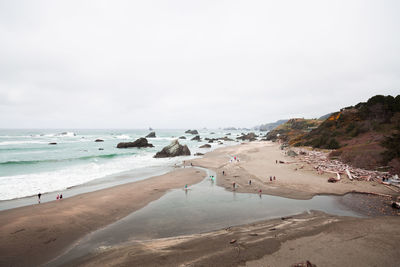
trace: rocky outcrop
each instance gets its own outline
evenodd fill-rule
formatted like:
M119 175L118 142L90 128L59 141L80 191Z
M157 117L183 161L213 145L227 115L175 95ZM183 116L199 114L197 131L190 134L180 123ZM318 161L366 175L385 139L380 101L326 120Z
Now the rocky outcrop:
M117 145L117 148L124 148L139 147L137 148L146 147L155 147L152 144L148 143L147 139L145 138L140 138L133 142L122 142Z
M193 155L195 156L201 156L205 154L198 152Z
M246 134L241 134L243 135L236 138L237 139L241 140L245 141L243 140L255 141L256 139L256 137L259 137L254 133L253 132Z
M155 132L151 132L145 137L148 138L155 138L156 137L156 133Z
M159 152L158 151L154 157L154 158L158 158L173 157L178 156L191 155L191 153L187 145L182 146L178 141L179 140L175 140L171 142L171 144L165 147Z
M200 148L209 148L212 146L208 144L205 144L199 147Z
M178 138L180 139L186 139L186 137L185 136L181 136L181 137Z
M201 139L199 135L198 135L194 137L190 140L195 141L201 141Z
M100 139L96 139L95 142L104 142L104 140Z
M192 130L188 129L190 130L185 131L185 133L196 135L199 134L197 130Z

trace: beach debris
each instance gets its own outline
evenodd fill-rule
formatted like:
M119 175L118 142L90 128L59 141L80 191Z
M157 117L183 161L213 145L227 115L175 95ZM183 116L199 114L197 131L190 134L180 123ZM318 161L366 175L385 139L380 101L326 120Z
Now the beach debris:
M298 155L295 151L291 150L288 150L287 155L293 157L298 156Z
M104 142L104 140L102 139L96 139L95 142Z
M346 169L346 173L349 179L352 181L353 179L349 170L348 169L347 167Z
M400 202L397 202L393 201L391 207L392 205L392 208L400 209Z
M237 240L236 239L232 239L230 242L230 244L236 243Z
M306 262L296 263L290 266L293 267L316 267L316 265L311 263L311 262L307 260Z
M49 145L57 145L57 143L55 142L50 142Z
M330 183L335 183L339 181L335 178L333 177L330 177L330 179L329 177L327 181Z
M355 180L364 181L375 181L382 184L383 179L388 179L390 176L389 172L376 171L372 170L367 170L359 168L353 167L337 160L331 160L328 156L329 152L317 151L310 151L299 148L292 148L299 156L297 157L299 161L306 163L312 166L319 174L328 173L342 174L346 175L351 181Z

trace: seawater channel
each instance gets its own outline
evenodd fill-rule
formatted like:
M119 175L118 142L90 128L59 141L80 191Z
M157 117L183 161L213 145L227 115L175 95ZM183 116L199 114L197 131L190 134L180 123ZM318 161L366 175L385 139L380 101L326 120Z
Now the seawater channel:
M230 192L216 185L216 175L213 171L206 169L201 169L207 172L207 177L200 183L190 186L188 190L180 189L171 190L159 199L152 202L143 208L114 223L109 225L86 236L65 253L47 264L51 266L57 266L65 264L70 261L91 253L101 248L120 244L128 241L170 237L212 231L236 225L240 225L273 218L298 214L312 210L318 210L334 215L358 217L364 217L359 213L355 212L340 202L341 196L321 195L308 200L299 200L267 195L261 195L245 193ZM213 175L215 179L209 179Z

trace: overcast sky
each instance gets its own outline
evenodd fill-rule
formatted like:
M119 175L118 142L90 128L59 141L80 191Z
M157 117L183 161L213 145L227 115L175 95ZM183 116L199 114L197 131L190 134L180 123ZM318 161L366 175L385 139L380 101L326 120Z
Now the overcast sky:
M0 0L0 128L146 128L150 126L154 128L249 127L286 118L298 117L313 118L368 99L375 94L394 95L400 94L400 0L321 1L232 1L205 0L159 1L36 1Z

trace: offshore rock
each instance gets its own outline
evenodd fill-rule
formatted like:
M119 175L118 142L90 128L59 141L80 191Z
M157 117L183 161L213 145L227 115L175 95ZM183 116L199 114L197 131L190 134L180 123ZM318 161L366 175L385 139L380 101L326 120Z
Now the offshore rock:
M175 140L171 142L171 144L165 147L159 152L158 151L154 157L154 158L158 158L173 157L187 155L191 155L191 153L187 145L182 146L178 141L179 140Z
M147 139L145 138L140 138L133 142L122 142L117 145L117 148L124 148L137 147L141 148L142 147L155 147L152 144L148 143Z
M155 132L151 132L145 137L148 138L155 138L156 136Z
M194 137L190 140L195 141L201 141L200 136L198 135Z
M197 130L190 130L190 129L184 132L187 133L195 135L199 134Z

